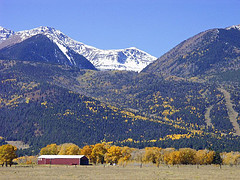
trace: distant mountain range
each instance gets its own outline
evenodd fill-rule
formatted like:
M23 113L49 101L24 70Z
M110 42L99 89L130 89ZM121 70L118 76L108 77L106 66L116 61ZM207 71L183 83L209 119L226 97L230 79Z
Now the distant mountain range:
M157 59L149 54L134 47L129 48L125 49L113 50L104 50L98 49L94 47L86 45L80 42L74 40L64 34L58 30L48 27L41 27L30 30L16 32L0 27L0 49L6 48L5 49L2 58L7 59L14 58L6 55L14 53L10 50L9 52L9 47L19 43L24 43L24 41L34 36L39 35L46 36L50 40L55 44L69 62L65 62L64 64L79 64L79 62L76 58L76 54L82 55L94 65L97 69L102 70L118 70L141 71L145 67L152 62ZM51 59L48 58L50 57L42 56L50 61L55 62L58 57ZM36 47L33 52L34 54L38 54L43 52L38 52ZM18 59L23 58L16 55L14 59ZM31 59L36 58L31 56L25 58ZM36 40L39 39L39 36L33 40L37 43ZM83 64L82 67L87 68ZM16 45L13 49L16 50ZM25 50L22 47L21 51ZM45 47L49 49L49 46ZM17 48L21 46L20 44ZM78 59L82 58L77 58Z

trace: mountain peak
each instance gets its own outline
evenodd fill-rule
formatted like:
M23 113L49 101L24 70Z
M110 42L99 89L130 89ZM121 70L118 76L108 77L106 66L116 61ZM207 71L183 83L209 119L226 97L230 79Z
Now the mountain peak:
M0 42L5 40L10 37L10 36L14 34L14 31L10 30L7 29L1 26L0 27Z
M1 26L0 27L0 31L2 31L6 29L7 28L5 28Z
M238 25L234 25L226 28L226 30L235 29L240 30L240 24Z
M29 30L25 30L17 32L16 34L20 36L22 40L24 40L31 37L36 35L39 34L51 34L60 33L60 31L58 31L54 28L46 26L42 26Z
M12 31L8 29L1 26L0 27L0 31Z
M52 32L56 31L56 29L51 27L45 26L41 26L36 28L35 28L32 30L38 31L44 33L44 32L48 32L48 31Z
M134 47L130 47L126 49L135 49L136 50L138 48Z

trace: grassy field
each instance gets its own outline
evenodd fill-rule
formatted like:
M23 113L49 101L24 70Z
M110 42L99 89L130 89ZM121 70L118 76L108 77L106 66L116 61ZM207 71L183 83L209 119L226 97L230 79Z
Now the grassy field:
M215 179L219 180L222 179L226 180L233 179L240 179L240 167L233 166L233 167L228 166L224 166L220 169L219 167L211 165L207 166L200 166L198 169L197 166L192 165L186 166L176 166L168 168L168 167L163 165L158 168L151 165L140 168L139 166L129 165L125 167L119 166L82 166L67 166L31 166L25 167L21 166L5 167L0 167L0 180L18 179L22 179L26 180L31 179L40 179L45 179L49 180L56 179L106 179L104 180L113 179L190 179L188 180L197 179Z

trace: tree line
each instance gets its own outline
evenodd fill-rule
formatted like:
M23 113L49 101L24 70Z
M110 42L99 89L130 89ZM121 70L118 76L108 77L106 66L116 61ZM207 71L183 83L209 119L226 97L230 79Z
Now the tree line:
M9 164L11 167L13 160L13 159L17 158L17 157L16 153L17 149L16 147L8 144L7 144L0 146L0 163L3 167L5 163L6 168Z
M188 148L182 148L178 149L172 148L165 148L165 149L158 147L145 147L144 149L132 148L126 146L122 147L109 144L111 143L98 143L94 145L86 145L81 148L75 144L71 143L67 143L59 145L55 144L50 144L45 147L41 149L39 154L44 155L84 155L89 158L90 162L94 164L104 164L104 163L113 165L114 164L125 166L129 163L134 162L138 162L141 168L144 163L152 163L159 167L160 164L173 165L207 165L211 164L228 165L236 165L240 164L240 152L227 152L219 153L212 150L205 149L199 150ZM0 146L0 165L5 166L11 165L10 166L14 163L25 164L37 164L37 156L31 156L17 157L16 153L17 147L7 144L4 145Z
M143 163L152 163L158 166L161 164L174 165L178 165L182 164L189 165L187 164L198 165L220 164L231 165L236 165L240 163L240 152L225 152L221 153L206 149L198 150L193 149L189 148L182 148L178 149L172 148L165 148L165 149L158 147L145 147L144 149L132 148L126 146L122 147L114 145L107 143L98 143L94 145L86 145L81 148L74 144L65 144L59 145L55 144L51 144L41 149L40 154L43 155L84 155L88 157L91 163L96 164L103 164L105 163L110 164L114 164L125 165L130 162L139 162L141 167Z

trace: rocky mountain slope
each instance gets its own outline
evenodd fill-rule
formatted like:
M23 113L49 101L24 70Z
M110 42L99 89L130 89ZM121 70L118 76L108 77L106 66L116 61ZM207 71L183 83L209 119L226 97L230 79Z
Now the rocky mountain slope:
M38 34L45 35L57 45L67 57L71 61L71 57L68 53L69 50L74 51L74 52L84 56L87 59L98 69L103 70L120 70L141 71L145 67L156 59L156 58L145 52L133 47L125 49L109 50L103 50L90 46L84 44L80 42L74 40L64 34L58 30L48 27L41 27L29 30L15 32L5 29L1 27L0 36L0 43L0 49L4 47L12 45L23 41L29 38Z
M236 26L232 26L224 29L213 29L202 32L184 41L171 50L154 62L145 68L142 72L160 73L164 76L172 76L187 77L203 75L215 73L220 72L224 72L228 70L236 70L240 68L240 25Z

